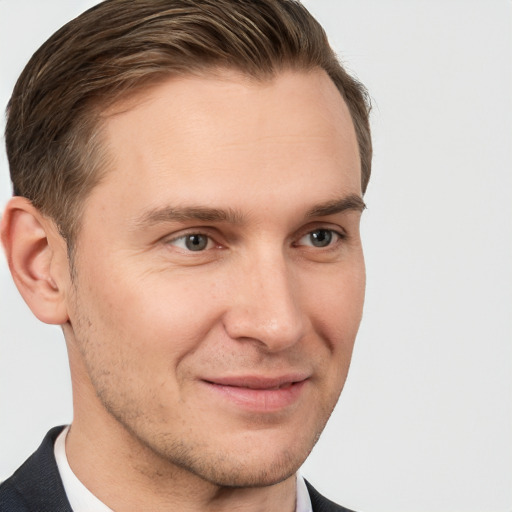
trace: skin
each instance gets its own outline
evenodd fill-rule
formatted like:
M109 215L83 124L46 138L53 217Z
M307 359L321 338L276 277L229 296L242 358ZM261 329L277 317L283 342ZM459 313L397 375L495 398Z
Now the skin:
M295 510L295 473L315 443L337 401L345 380L363 308L365 275L359 228L362 207L358 148L350 114L337 89L322 70L307 73L286 71L267 81L257 82L227 70L208 76L172 78L105 112L104 135L110 157L108 173L86 199L71 280L65 245L54 225L22 198L13 199L5 212L2 235L15 281L34 312L45 322L63 324L70 359L75 415L65 447L72 470L94 494L116 511L133 510Z

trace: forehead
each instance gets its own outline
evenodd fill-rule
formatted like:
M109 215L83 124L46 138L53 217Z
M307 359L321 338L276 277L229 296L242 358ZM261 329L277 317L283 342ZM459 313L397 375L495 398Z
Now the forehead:
M111 206L115 207L130 198L133 211L152 202L156 206L172 202L206 202L215 207L226 203L267 201L271 196L282 201L282 195L304 194L306 187L310 192L337 197L348 194L360 194L360 165L356 138L350 114L339 92L324 71L317 70L309 72L282 72L267 81L257 81L231 71L209 76L171 78L106 111L104 130L111 165L105 179L92 194L109 194Z

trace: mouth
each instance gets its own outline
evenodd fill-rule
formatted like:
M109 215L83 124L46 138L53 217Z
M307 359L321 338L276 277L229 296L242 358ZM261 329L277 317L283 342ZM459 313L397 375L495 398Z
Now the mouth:
M255 412L275 412L289 408L298 402L309 379L307 375L286 375L275 377L249 376L225 377L202 380L208 387L220 400L236 407Z

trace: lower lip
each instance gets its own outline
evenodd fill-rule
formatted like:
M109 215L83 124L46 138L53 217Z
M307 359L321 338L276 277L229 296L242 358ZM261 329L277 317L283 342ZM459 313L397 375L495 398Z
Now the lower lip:
M206 382L211 390L219 395L224 399L239 407L255 412L274 412L279 411L291 406L297 402L302 392L307 381L303 381L294 383L290 386L278 389L255 389L217 384Z

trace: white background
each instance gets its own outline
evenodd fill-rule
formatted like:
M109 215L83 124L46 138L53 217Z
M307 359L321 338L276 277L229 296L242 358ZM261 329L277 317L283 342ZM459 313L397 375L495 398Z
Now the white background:
M373 98L374 168L363 225L368 272L367 303L349 378L339 405L317 447L304 466L303 473L323 494L359 512L473 512L512 511L512 22L511 0L308 0L307 4L326 28L332 43L346 64L368 87ZM71 394L64 342L59 328L39 324L16 293L2 255L0 265L0 480L7 477L37 446L49 427L71 421ZM95 2L83 0L0 0L0 105L3 110L18 74L32 53L59 26ZM0 208L4 206L10 194L6 156L2 153L0 163Z

